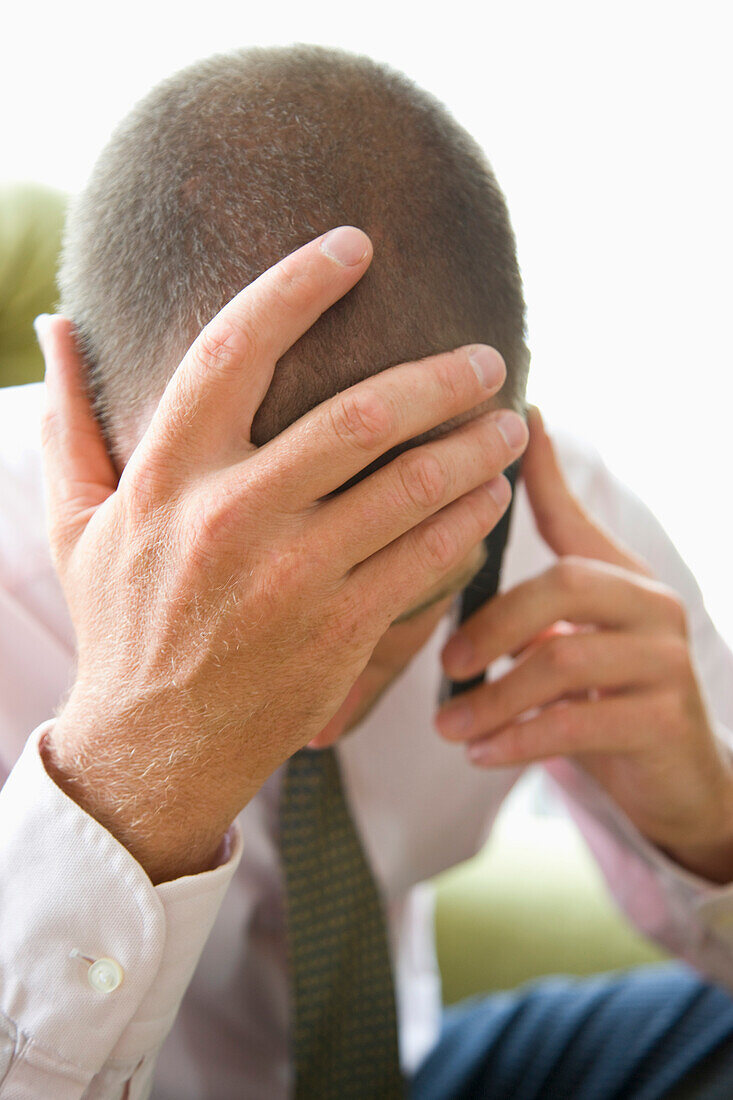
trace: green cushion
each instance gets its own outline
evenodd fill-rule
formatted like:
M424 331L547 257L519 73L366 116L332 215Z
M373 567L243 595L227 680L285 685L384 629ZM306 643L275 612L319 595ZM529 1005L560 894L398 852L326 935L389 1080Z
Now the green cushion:
M0 185L0 386L18 385L42 379L44 371L43 361L32 326L32 321L39 313L55 311L57 301L55 276L67 198L62 193L41 185L28 183L16 183Z
M550 973L586 974L629 967L668 957L630 925L609 894L601 874L574 824L566 818L501 815L486 847L474 859L437 877L436 928L438 958L446 1004L480 992L514 987L531 978Z

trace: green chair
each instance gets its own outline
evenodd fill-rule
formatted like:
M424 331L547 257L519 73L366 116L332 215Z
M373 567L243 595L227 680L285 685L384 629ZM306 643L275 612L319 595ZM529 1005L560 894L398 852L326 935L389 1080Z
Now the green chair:
M67 199L63 193L37 184L25 183L0 185L0 386L18 385L43 379L44 365L32 326L33 319L40 313L54 311L57 301L55 274Z
M515 986L528 978L550 973L582 974L631 966L665 957L630 927L607 893L603 880L574 825L567 819L500 814L489 844L477 857L437 878L436 930L438 955L446 1003L474 993ZM61 193L31 183L0 186L0 387L41 380L44 368L31 323L36 314L56 309L55 271L67 198Z
M486 846L475 858L436 878L436 944L446 1004L480 992L512 988L531 978L554 973L581 975L626 968L668 957L653 943L638 933L629 923L609 893L604 880L579 831L569 818L511 814L502 811Z

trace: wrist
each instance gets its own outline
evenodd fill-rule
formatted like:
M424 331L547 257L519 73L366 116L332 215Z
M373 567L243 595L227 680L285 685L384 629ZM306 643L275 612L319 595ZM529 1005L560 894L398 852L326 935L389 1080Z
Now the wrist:
M169 761L158 760L149 748L155 737L148 737L148 745L132 734L129 725L118 719L96 720L91 710L69 702L38 746L48 776L61 790L123 845L155 884L208 870L216 865L223 838L237 811L228 818L218 801L206 797L200 777L196 783L180 768L176 775Z
M725 885L733 883L733 838L721 837L707 844L695 845L660 849L674 861L687 870L718 885Z
M715 827L710 829L706 836L659 846L669 857L686 869L699 876L719 885L733 884L733 780L722 797Z

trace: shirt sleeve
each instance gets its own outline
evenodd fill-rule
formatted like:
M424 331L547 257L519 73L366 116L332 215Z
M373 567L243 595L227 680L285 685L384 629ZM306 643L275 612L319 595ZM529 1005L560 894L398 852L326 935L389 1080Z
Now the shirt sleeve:
M712 979L733 990L733 884L717 885L685 869L645 838L599 784L570 758L555 758L544 766L560 789L570 813L580 829L603 874L612 895L631 921L643 932L677 957L684 958ZM704 606L703 598L695 579L658 521L639 499L608 472L598 458L589 479L575 485L591 513L603 520L612 532L645 559L658 579L675 590L683 599L686 608L692 656L715 735L727 757L733 761L733 654L719 635Z
M242 854L241 830L236 820L225 835L215 868L154 886L138 862L108 831L70 799L47 774L38 747L53 724L53 719L33 731L0 793L0 1100L52 1097L56 1100L141 1100L149 1095L155 1060L173 1022Z

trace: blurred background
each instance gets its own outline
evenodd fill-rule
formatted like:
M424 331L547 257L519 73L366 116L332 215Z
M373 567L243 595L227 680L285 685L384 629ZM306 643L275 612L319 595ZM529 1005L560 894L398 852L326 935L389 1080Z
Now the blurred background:
M197 58L242 46L315 42L364 53L399 68L442 100L485 149L509 202L525 287L532 365L528 397L541 406L550 425L571 430L594 444L610 468L652 507L694 572L719 631L733 644L729 533L733 525L729 486L733 449L729 420L733 394L730 322L733 293L733 160L730 141L733 80L728 3L621 0L611 4L558 0L484 0L480 3L297 3L129 1L118 7L69 0L58 4L14 5L0 40L0 101L4 104L0 186L16 182L16 211L29 182L53 189L44 217L32 221L39 251L55 249L64 198L81 187L116 122L158 81ZM541 972L600 970L657 956L609 907L601 879L539 769L531 769L500 816L507 827L478 874L449 873L439 893L438 943L447 1000L483 988L502 987ZM9 244L13 219L0 217L0 278L4 287L17 285L17 254ZM24 330L8 337L22 343L36 309L26 300ZM0 329L7 319L8 299L0 302Z

